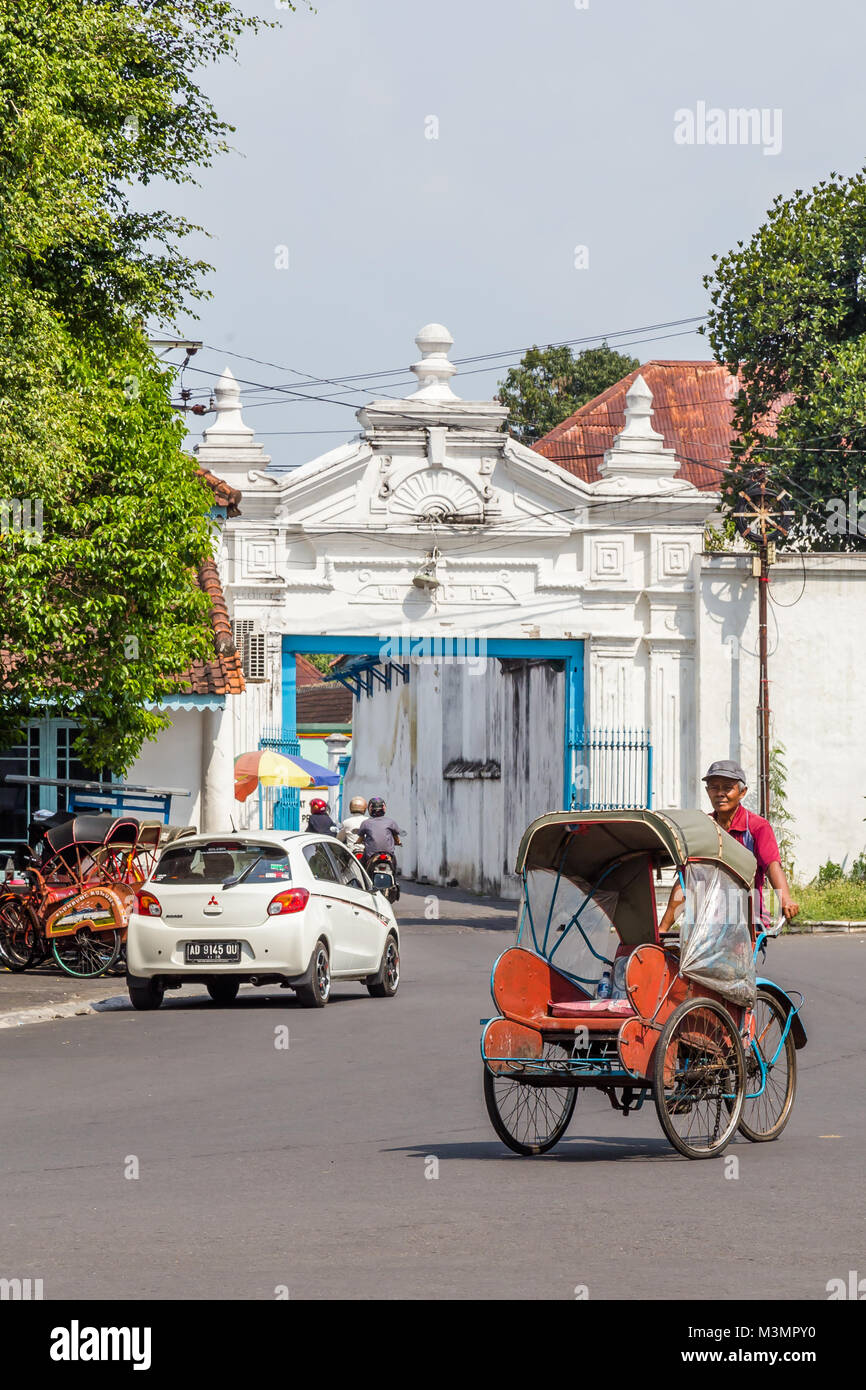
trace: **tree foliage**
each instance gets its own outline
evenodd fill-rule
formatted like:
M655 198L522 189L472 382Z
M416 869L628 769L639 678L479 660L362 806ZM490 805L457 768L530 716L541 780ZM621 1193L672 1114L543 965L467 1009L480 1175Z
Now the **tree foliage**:
M766 467L769 486L790 492L804 543L818 549L862 549L866 540L866 518L858 530L856 497L851 528L849 494L853 489L866 503L866 172L846 179L834 173L809 191L776 198L764 223L747 243L714 260L716 268L704 279L713 303L705 329L717 358L739 377L741 389L734 403L733 470L726 480L727 499L732 511L741 470L752 462Z
M234 53L239 34L262 23L245 17L223 0L80 0L64 6L33 0L0 0L0 508L0 644L5 669L0 687L0 746L14 740L27 717L49 713L76 717L83 728L75 750L87 764L124 770L167 719L146 706L178 686L178 674L212 649L207 601L194 584L197 565L210 551L210 495L182 447L184 429L170 406L170 380L147 347L146 320L174 329L179 314L198 296L204 263L188 259L179 248L192 224L165 211L141 211L139 189L157 179L183 184L227 146L230 132L198 85L201 69ZM42 501L42 535L14 526L10 499Z
M499 383L498 399L510 408L509 428L522 443L532 445L583 405L639 366L639 360L617 352L604 343L601 347L586 349L576 355L569 346L530 347L517 366L509 369L505 380Z

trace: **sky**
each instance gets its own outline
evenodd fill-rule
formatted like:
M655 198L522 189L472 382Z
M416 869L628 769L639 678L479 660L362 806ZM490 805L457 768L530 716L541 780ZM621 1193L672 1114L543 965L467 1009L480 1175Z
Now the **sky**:
M226 364L242 380L245 415L278 468L302 464L357 433L354 411L367 400L413 390L414 334L430 320L446 324L455 341L451 359L488 356L487 363L465 363L451 385L465 399L487 399L528 344L603 338L639 358L708 359L710 347L685 320L705 314L709 302L702 282L713 257L752 235L776 195L811 186L833 170L848 175L863 166L866 89L862 79L866 7L857 0L598 0L319 0L315 11L283 9L277 0L240 0L237 7L280 24L241 39L238 61L207 70L201 79L222 117L234 124L233 150L200 175L200 187L156 189L156 201L208 228L210 239L193 238L188 248L211 262L210 299L178 326L184 335L204 342L184 380L202 400ZM727 114L742 107L761 114L753 129ZM286 391L338 396L339 401L300 400ZM205 421L191 420L193 443Z

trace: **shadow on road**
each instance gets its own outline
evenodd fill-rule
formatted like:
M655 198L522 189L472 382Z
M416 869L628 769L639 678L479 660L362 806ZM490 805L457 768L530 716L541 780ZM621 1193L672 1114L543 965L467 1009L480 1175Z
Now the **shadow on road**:
M598 1138L584 1139L574 1137L562 1140L556 1148L546 1154L523 1157L510 1151L497 1140L443 1144L435 1140L426 1146L421 1144L394 1147L382 1151L389 1153L403 1153L408 1157L434 1157L441 1159L489 1160L528 1163L553 1162L565 1163L638 1161L665 1162L689 1162L673 1150L664 1138L635 1140Z

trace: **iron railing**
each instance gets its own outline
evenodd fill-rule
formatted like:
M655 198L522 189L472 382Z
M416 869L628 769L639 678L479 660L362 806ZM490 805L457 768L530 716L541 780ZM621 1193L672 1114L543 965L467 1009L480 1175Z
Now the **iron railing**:
M284 787L260 787L258 791L259 803L259 828L296 831L300 830L300 794L298 788ZM260 750L271 750L287 756L300 756L301 751L299 739L295 736L286 736L278 728L266 727L258 745Z
M572 757L572 809L592 810L648 809L652 803L652 746L650 729L628 728L592 728L584 727L569 741Z

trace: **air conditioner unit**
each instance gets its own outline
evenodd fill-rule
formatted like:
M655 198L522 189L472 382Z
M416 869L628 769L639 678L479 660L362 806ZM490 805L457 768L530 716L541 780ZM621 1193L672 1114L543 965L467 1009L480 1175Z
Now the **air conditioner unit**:
M244 679L251 683L267 681L267 652L266 635L257 628L253 619L236 619L231 622L235 644L241 656Z

